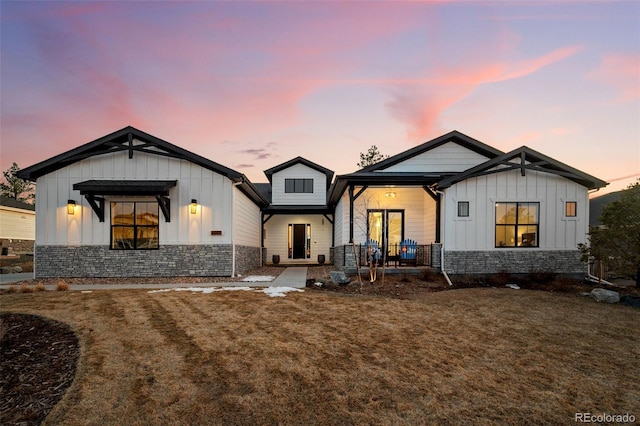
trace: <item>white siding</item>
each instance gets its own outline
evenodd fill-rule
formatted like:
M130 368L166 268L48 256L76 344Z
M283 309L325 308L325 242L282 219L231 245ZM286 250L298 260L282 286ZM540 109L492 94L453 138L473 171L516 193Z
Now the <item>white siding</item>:
M480 164L486 162L488 158L462 146L454 142L449 142L415 156L381 171L382 172L461 172Z
M177 186L170 190L171 208L171 221L167 224L161 212L159 230L160 244L226 244L231 243L233 205L232 200L232 182L226 177L185 160L136 152L131 160L125 151L91 157L40 177L37 182L36 200L37 244L42 245L92 244L103 245L110 243L110 201L135 199L126 197L106 197L105 222L101 223L83 196L72 189L74 183L90 180L128 179L147 180L178 180ZM76 200L77 205L75 215L67 215L66 203L68 199ZM190 214L189 207L191 199L198 199L198 214ZM222 235L211 236L213 230L222 231Z
M235 206L233 215L234 225L234 240L235 244L256 247L260 247L260 235L261 219L260 208L254 203L243 193L238 189L234 187L235 195Z
M271 262L273 254L280 255L281 264L288 262L288 224L311 224L311 256L309 261L316 262L318 254L323 254L328 263L330 254L332 225L323 215L309 215L301 214L299 215L274 215L268 221L265 226L265 247L267 247L266 261ZM296 259L291 262L299 262L301 259Z
M0 238L7 239L35 240L35 212L30 210L25 210L4 206L0 206Z
M404 237L415 240L420 244L430 244L435 242L436 220L436 202L427 194L423 188L398 187L388 188L369 188L354 201L354 242L358 244L366 241L367 223L367 210L376 209L383 209L404 210ZM349 244L349 195L345 192L335 209L335 246ZM385 197L385 192L392 191L396 193L396 198Z
M588 230L588 194L586 188L570 180L553 174L531 171L527 171L525 176L520 176L520 171L515 170L468 179L455 185L446 190L444 229L445 247L449 250L505 250L495 247L495 202L540 202L539 235L539 249L576 250L578 243L586 243ZM471 215L467 218L457 218L457 205L458 201L469 201ZM566 201L577 201L577 217L573 218L564 217Z
M325 205L327 192L326 179L326 175L316 170L302 164L296 164L272 175L272 205ZM285 179L313 179L313 193L285 193Z

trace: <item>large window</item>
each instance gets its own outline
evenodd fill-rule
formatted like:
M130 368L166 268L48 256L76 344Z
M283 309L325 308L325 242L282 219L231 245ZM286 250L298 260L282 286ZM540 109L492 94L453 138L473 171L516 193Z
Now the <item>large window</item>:
M111 202L111 249L157 249L159 246L159 208L157 202Z
M390 255L398 255L399 246L404 237L404 211L400 210L368 210L368 239L374 240L386 247Z
M286 178L285 181L285 193L313 193L313 179L300 179Z
M500 202L495 205L496 220L495 229L495 247L539 247L539 215L540 203Z

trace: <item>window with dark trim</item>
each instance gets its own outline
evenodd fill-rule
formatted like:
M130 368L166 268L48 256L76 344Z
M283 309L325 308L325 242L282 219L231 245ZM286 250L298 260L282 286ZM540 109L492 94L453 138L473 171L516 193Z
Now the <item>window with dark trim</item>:
M111 202L111 249L157 249L159 246L159 207L157 202Z
M285 178L285 193L313 193L313 179L299 178Z
M577 217L577 202L573 201L569 201L565 203L565 216L568 217Z
M540 203L534 202L500 202L495 204L495 248L522 247L539 247L539 217Z
M469 202L467 201L462 201L458 202L458 217L469 217Z

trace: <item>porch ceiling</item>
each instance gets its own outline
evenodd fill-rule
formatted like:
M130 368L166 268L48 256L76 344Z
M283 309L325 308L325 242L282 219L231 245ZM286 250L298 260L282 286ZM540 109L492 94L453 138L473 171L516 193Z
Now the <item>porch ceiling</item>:
M338 202L341 196L350 185L359 186L377 186L392 185L401 187L404 186L430 186L440 181L445 178L455 175L457 173L434 173L412 172L357 172L350 174L337 176L336 180L329 196L329 204L334 205Z

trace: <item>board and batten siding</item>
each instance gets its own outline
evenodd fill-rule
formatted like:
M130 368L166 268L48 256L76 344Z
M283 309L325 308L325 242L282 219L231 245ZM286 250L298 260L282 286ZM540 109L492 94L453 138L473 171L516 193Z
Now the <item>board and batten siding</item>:
M161 212L159 220L159 232L160 244L230 244L232 237L232 182L224 176L185 160L136 152L131 160L125 151L90 157L45 175L37 179L36 206L37 245L110 245L110 202L139 200L143 197L107 196L105 204L105 221L101 222L79 191L73 191L73 184L89 180L177 180L177 185L170 190L171 207L171 220L168 224ZM77 204L75 215L67 214L67 199L74 199ZM190 214L189 207L191 199L198 199L198 214ZM222 231L222 235L211 235L211 230ZM152 197L147 197L151 202L156 200Z
M368 188L354 201L354 243L359 244L365 242L367 229L367 210L404 210L404 238L416 240L419 245L426 245L435 242L436 226L436 202L427 194L423 188L409 187L395 187L391 188ZM349 199L347 194L345 193L336 207L335 214L335 246L349 244ZM391 190L397 194L395 198L385 197L385 193Z
M500 202L538 202L540 206L539 229L539 248L520 248L516 250L576 250L579 243L587 243L588 223L588 190L579 184L560 176L547 173L527 170L523 177L517 169L468 179L452 186L446 190L445 217L443 222L444 230L444 243L447 250L510 250L495 247L495 203ZM469 217L457 218L457 202L469 202ZM565 217L565 202L577 201L577 217Z
M461 172L485 162L488 158L476 152L462 146L454 142L449 142L422 153L380 171L383 172Z
M0 206L0 239L35 240L35 211L27 210L6 206Z
M309 215L301 214L299 215L275 215L270 218L265 225L265 247L267 247L266 259L271 263L272 255L279 255L281 264L288 261L297 262L302 259L288 259L288 224L311 224L311 253L309 261L317 261L317 255L325 255L327 262L330 257L330 251L332 240L332 224L322 215Z
M296 164L272 175L272 205L326 205L327 186L326 182L327 176L323 173L302 164ZM313 179L313 193L285 193L285 179Z
M235 244L243 245L253 247L260 247L260 237L261 219L260 208L254 203L243 193L239 189L234 188L235 205L233 217L233 222L234 231L233 235Z

